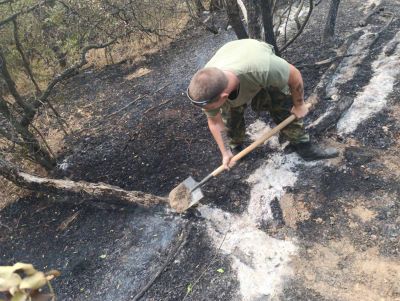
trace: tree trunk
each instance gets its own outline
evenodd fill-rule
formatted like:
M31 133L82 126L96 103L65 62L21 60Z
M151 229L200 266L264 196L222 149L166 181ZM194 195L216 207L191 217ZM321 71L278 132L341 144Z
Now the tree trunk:
M273 46L276 54L280 56L280 53L276 43L275 35L273 29L272 0L247 0L248 26L248 33L251 38L265 41Z
M236 34L238 39L244 39L248 38L248 35L245 28L240 16L240 13L238 4L236 0L226 0L226 4L227 6L226 8L229 21L232 27Z
M280 56L280 52L278 47L277 46L275 35L273 28L273 9L272 0L265 0L261 2L261 9L263 28L264 35L263 40L270 44L274 47L275 53L276 55Z
M260 10L261 12L260 4L260 0L248 0L247 3L248 25L248 33L250 38L255 39L262 40L261 30Z
M11 113L6 102L0 94L0 113L12 126L15 132L19 134L19 137L14 137L14 139L19 139L21 136L21 143L18 144L28 150L29 154L41 165L48 170L51 170L55 165L55 161L52 157L49 152L42 148L39 142L33 134L29 131L28 126L30 125L25 126L18 122Z
M21 171L13 165L0 157L0 175L20 187L26 188L30 190L41 192L52 193L77 194L84 200L96 200L109 203L138 204L146 207L160 203L166 203L169 199L137 191L127 191L119 187L110 185L103 183L91 183L83 181L76 181L56 179L47 178L35 176Z
M333 40L336 21L338 9L339 8L340 0L331 0L330 7L324 30L323 39L324 42L330 42Z

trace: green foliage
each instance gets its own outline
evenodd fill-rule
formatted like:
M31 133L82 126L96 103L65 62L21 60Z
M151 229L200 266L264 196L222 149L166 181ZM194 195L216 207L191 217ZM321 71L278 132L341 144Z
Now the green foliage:
M17 263L12 266L0 266L0 295L2 292L5 299L0 299L0 300L11 301L45 301L54 299L54 295L51 287L49 281L60 274L58 271L54 271L47 273L47 275L42 272L38 271L31 264ZM50 293L42 293L41 288L47 284L50 290Z
M42 132L50 124L56 124L48 120L34 128L35 120L40 110L51 108L55 116L59 116L53 106L48 106L56 92L56 85L73 75L88 63L100 66L142 55L143 44L152 46L164 40L170 40L185 25L184 0L159 0L155 1L143 0L19 0L0 3L0 103L2 107L0 114L0 124L5 124L6 130L0 130L0 141L6 141L6 150L12 158L20 154L25 158L40 164L49 171L55 164L55 156ZM59 119L57 125L66 133L65 126ZM111 47L115 47L114 53Z
M182 9L184 4L183 0L144 1L139 0L64 0L48 2L27 13L22 14L16 18L18 26L18 36L28 61L36 68L32 68L35 76L45 82L49 81L54 75L62 72L67 66L75 63L80 57L83 47L89 44L100 44L111 40L116 37L122 36L126 39L140 42L143 38L143 34L150 36L165 37L173 34L176 29L175 20L181 20L185 12ZM10 72L16 77L25 72L21 58L15 46L13 26L10 22L0 27L0 44L6 57ZM19 0L6 4L0 5L0 22L15 13L23 11L37 4L39 1L27 0ZM62 59L68 65L62 64Z

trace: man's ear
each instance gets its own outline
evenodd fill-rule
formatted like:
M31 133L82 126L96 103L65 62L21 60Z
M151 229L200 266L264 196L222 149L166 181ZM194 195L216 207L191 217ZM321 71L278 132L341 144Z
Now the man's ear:
M229 94L230 93L224 92L223 91L220 95L220 98L226 100L228 98Z

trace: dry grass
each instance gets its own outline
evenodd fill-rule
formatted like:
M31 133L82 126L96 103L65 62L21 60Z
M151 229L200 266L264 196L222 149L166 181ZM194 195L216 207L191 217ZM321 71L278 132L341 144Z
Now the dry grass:
M138 62L144 59L145 55L153 54L168 47L173 40L179 35L186 26L190 19L187 15L178 20L171 20L169 31L170 32L169 37L160 37L156 35L138 35L122 40L118 43L106 49L100 49L92 50L87 56L88 60L88 64L100 68L110 64L128 60L132 62Z
M2 178L0 178L0 211L8 205L14 202L20 198L26 196L29 192L26 190L18 187L12 183Z

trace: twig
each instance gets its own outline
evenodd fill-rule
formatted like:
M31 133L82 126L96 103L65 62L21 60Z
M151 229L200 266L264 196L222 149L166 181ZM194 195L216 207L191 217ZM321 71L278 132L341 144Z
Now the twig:
M167 258L165 262L158 271L148 283L136 294L132 300L132 301L136 301L140 299L146 292L154 283L156 279L160 276L165 269L171 262L180 252L187 242L191 229L191 225L188 222L184 228L179 236L180 236L179 242L169 253Z
M155 106L150 108L143 113L143 115L145 115L150 112L158 108L159 107L164 105L172 101L173 99L172 97L171 99L167 99L167 100Z
M7 225L4 224L0 222L0 228L1 226L6 228L10 231L13 229Z
M137 98L123 107L112 113L106 116L107 118L116 114L126 109L132 105L133 104L147 96L151 96L148 94L143 95L137 97ZM167 84L158 89L153 93L151 95L152 96L165 88L170 85L171 85L171 83L167 83Z
M80 213L80 210L78 210L66 219L57 227L57 231L63 231L77 218Z
M230 230L230 226L229 228L224 235L224 236L220 244L213 257L196 280L195 280L191 286L193 291L194 286L198 283L208 269L215 261L217 255L218 255L221 248L225 240L227 235ZM184 301L186 298L190 293L190 291L187 291L182 301Z

